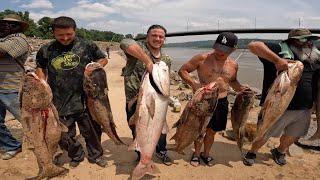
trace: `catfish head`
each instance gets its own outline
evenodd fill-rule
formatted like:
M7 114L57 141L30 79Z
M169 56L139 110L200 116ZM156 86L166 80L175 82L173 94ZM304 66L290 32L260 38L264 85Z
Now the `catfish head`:
M150 80L150 82L157 92L165 97L169 97L170 95L170 84L169 73L169 69L165 62L161 61L160 62L156 62L153 66L152 72L153 73L149 74Z
M24 75L22 87L21 92L22 100L21 98L22 107L30 109L38 108L41 109L46 108L52 101L53 96L52 93L51 89L47 82L45 80L41 79L33 72L28 72L28 73Z
M88 64L87 64L85 69L84 76L84 80L83 84L84 90L88 96L95 98L104 96L107 92L108 91L107 82L106 73L103 68L99 63L93 62Z
M192 109L194 109L200 112L207 113L212 110L214 110L216 105L218 101L219 87L217 83L216 82L212 82L203 87L198 89L195 93L193 98L192 99L190 104L189 102L189 107Z

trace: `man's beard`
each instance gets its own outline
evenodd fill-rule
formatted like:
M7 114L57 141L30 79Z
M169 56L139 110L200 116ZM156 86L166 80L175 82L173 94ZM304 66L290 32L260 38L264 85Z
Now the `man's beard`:
M320 60L320 57L319 50L313 45L310 47L307 46L297 47L293 45L289 45L292 51L297 57L297 58L303 62L305 61L311 63L311 64L315 63L315 62Z

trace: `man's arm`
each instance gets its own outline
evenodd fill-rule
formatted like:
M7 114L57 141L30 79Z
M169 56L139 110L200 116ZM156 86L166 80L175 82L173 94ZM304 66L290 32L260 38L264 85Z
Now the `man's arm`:
M185 64L181 67L178 73L185 82L191 86L194 92L199 88L201 87L201 85L200 83L195 81L190 75L189 73L190 73L196 70L198 67L203 58L202 55L196 55Z
M248 47L252 53L271 62L275 64L277 70L280 71L288 69L288 63L286 59L281 58L271 50L270 50L266 44L260 41L253 41L248 44Z
M39 78L44 80L47 81L47 69L46 71L47 65L47 60L48 62L47 57L46 59L44 53L45 49L43 45L39 50L36 55L36 74Z
M126 53L136 58L140 61L144 63L146 66L148 72L151 73L152 71L152 69L153 63L151 59L143 50L134 40L130 39L124 39L121 43L120 48Z
M29 45L25 38L27 38L22 34L18 34L20 35L10 37L5 39L5 41L0 41L0 52L4 53L5 55L6 53L8 54L13 58L17 58L29 52Z
M46 82L47 78L47 75L46 70L39 67L37 67L36 70L36 75L41 79L45 80Z
M105 66L108 64L108 59L106 58L100 58L102 59L98 59L97 61L100 65L104 67Z

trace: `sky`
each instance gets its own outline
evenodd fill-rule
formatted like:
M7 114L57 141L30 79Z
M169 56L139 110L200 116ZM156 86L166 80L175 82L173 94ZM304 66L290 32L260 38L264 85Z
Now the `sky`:
M10 9L18 11L29 11L31 18L36 21L44 16L57 17L62 15L71 17L76 20L78 27L83 27L89 29L93 29L109 31L122 34L132 34L145 33L149 26L153 24L161 24L170 32L191 31L198 30L240 28L295 28L299 27L314 28L320 28L320 0L218 0L0 0L0 10ZM217 36L202 36L182 37L168 38L167 41L172 42L180 42L196 40L206 40L213 39ZM238 35L242 38L250 37L267 38L285 38L287 35L276 35L272 34L256 35Z

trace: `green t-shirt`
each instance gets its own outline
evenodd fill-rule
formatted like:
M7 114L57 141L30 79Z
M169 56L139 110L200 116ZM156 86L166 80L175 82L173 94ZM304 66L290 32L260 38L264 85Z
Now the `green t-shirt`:
M81 112L83 112L85 107L84 104L84 99L83 82L85 66L89 63L93 61L97 61L98 59L105 58L105 54L101 51L95 43L77 37L71 45L65 46L61 45L58 41L55 40L41 47L36 56L37 67L47 69L48 75L48 83L52 89L53 97L53 102L56 107L58 111L60 116L65 116Z
M127 62L125 67L122 69L122 73L124 77L124 84L125 88L126 102L128 102L132 99L138 94L141 83L142 77L146 69L145 64L134 57L126 53L125 53L127 58ZM120 47L126 52L127 47L135 43L137 43L145 52L152 60L154 63L158 60L154 57L153 57L147 46L145 42L141 42L139 41L137 42L132 39L125 39L121 41ZM170 68L171 66L172 58L161 51L161 55L160 60L165 62L168 66Z

